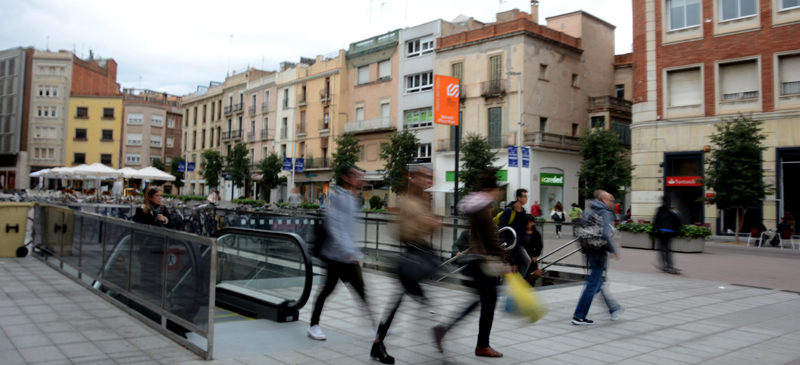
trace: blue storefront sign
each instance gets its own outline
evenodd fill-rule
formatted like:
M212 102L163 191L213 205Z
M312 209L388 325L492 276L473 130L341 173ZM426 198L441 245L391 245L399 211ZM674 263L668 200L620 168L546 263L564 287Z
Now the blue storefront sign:
M518 151L517 146L508 146L508 167L518 167Z

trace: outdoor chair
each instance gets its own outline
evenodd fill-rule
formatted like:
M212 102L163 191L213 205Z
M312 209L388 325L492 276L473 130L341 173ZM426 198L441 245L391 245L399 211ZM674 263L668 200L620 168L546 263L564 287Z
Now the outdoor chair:
M748 238L747 246L749 247L751 242L752 238L757 238L756 243L757 241L759 248L761 245L762 238L763 236L763 232L761 232L758 228L754 227L752 227L750 231L750 234Z

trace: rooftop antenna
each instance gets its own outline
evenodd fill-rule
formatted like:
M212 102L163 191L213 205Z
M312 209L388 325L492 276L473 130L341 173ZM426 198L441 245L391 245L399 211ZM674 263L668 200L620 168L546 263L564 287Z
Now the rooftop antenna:
M230 62L231 50L233 34L230 34L229 39L229 52L228 65L227 69L226 76L229 76L230 72Z
M498 12L502 12L502 4L506 3L508 1L506 0L497 0L499 1Z
M384 5L389 1L385 1L381 3L381 23L383 23L383 13Z
M46 49L49 53L49 34L46 38Z

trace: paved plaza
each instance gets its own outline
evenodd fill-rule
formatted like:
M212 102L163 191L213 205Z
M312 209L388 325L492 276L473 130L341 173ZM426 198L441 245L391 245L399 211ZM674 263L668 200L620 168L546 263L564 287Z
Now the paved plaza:
M426 286L433 305L430 309L410 300L405 301L394 322L397 332L386 338L387 350L401 364L646 364L783 364L800 362L800 294L792 292L748 287L652 272L648 273L614 270L616 262L612 262L609 277L611 290L628 312L618 321L611 321L602 303L596 300L589 315L595 326L573 326L570 319L582 287L577 285L541 290L541 296L548 302L550 313L532 326L498 308L491 339L493 347L506 355L499 359L478 358L473 355L477 330L477 311L446 335L443 354L434 349L430 328L452 315L473 298L458 285ZM340 287L329 300L320 323L330 340L322 342L312 340L304 335L312 306L311 300L301 312L300 322L280 324L263 320L227 321L216 325L215 361L207 362L113 306L44 263L30 258L0 258L0 364L354 364L376 364L368 355L372 339L372 324L348 291ZM377 317L396 289L395 279L380 273L366 272L365 276L373 309ZM628 257L637 255L632 250L624 250Z

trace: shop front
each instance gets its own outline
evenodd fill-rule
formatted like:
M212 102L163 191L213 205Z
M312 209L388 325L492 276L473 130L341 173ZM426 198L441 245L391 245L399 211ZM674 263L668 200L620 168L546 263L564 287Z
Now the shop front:
M563 170L555 168L540 168L539 185L540 185L539 198L539 202L541 206L544 217L549 218L550 212L554 210L556 203L560 202L566 211L569 204L565 204L564 199L564 175Z
M327 196L330 188L330 183L332 179L332 172L311 172L307 171L305 172L295 174L295 183L301 194L306 202L319 204L320 203L319 199L320 195Z
M800 191L793 185L800 181L800 147L776 148L777 159L776 160L779 164L776 169L777 176L777 180L776 196L778 200L778 211L776 224L780 222L780 218L784 218L787 224L794 228L794 234L798 234L797 222L800 214Z
M703 205L704 191L702 185L699 180L703 178L703 152L683 152L679 153L665 153L664 184L664 192L671 197L672 206L680 218L682 224L692 224L697 222L704 223L704 209Z

